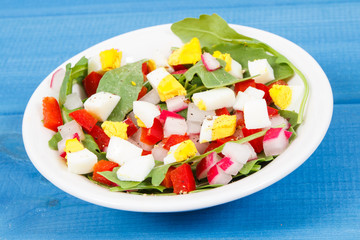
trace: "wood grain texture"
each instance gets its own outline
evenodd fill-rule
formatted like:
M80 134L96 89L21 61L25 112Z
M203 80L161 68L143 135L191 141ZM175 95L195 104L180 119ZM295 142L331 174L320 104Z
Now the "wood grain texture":
M0 86L0 239L86 239L90 238L111 239L166 239L170 237L174 239L265 239L354 239L360 235L360 104L360 90L358 65L360 61L359 1L283 1L277 0L244 2L211 0L207 1L144 1L110 1L106 4L90 1L67 1L60 2L52 1L42 4L38 1L4 1L0 10L0 70L2 74ZM57 66L79 52L99 42L122 33L140 28L177 21L185 17L196 17L204 13L208 14L217 13L229 22L259 28L282 36L301 46L315 58L323 68L329 79L333 89L335 105L332 123L324 140L316 151L301 167L279 182L251 196L223 205L198 211L169 214L150 214L119 211L93 205L68 195L54 186L39 174L28 158L22 142L21 129L22 116L28 100L39 83Z

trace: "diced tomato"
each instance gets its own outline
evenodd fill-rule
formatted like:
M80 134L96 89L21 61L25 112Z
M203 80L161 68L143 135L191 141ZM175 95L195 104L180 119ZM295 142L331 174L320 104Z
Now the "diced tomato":
M137 100L141 99L147 92L147 88L144 86L143 86L140 91L138 97L138 99Z
M237 110L235 114L236 116L237 121L236 124L238 126L241 128L245 127L244 115L243 111L239 111Z
M272 98L270 96L268 87L265 85L260 83L256 83L256 89L264 91L265 93L264 97L263 97L266 101L268 105L272 102Z
M278 114L278 110L274 108L267 106L268 114L269 117L272 117Z
M223 108L219 109L218 109L215 111L217 116L226 115L230 115L230 114L226 107Z
M130 137L135 134L137 130L138 130L136 126L130 118L128 118L122 122L126 123L128 125L127 130L127 136Z
M175 72L176 71L187 70L187 68L183 65L182 64L178 65L172 66Z
M63 120L61 115L61 111L57 100L53 97L45 97L43 100L43 116L44 118L43 123L44 127L45 127L52 130L56 132L58 132L58 127L62 125L63 125Z
M145 61L142 65L142 72L144 76L144 79L145 77L149 72L147 61L146 63Z
M103 160L99 160L94 166L93 176L93 180L97 181L97 182L111 186L116 186L117 184L113 182L110 181L101 175L100 176L99 172L110 171L114 170L112 169L114 168L119 166L120 165L116 163L111 161Z
M84 89L88 97L89 97L94 94L95 94L98 87L100 81L103 75L93 71L89 75L84 78L83 83Z
M288 85L286 81L282 80L279 80L273 83L266 87L268 87L269 90L273 85Z
M69 116L75 120L79 125L83 127L86 131L91 132L91 131L96 124L97 123L97 119L95 118L88 112L84 109L80 109L70 113Z
M141 155L143 156L148 155L153 153L151 151L143 150Z
M150 128L142 128L141 131L141 136L140 141L144 143L149 145L153 145L162 140L163 138L163 128L161 122L156 117L154 120L153 126Z
M167 187L165 188L169 188L173 187L173 184L171 180L171 173L174 169L175 171L175 167L171 166L168 170L163 181L162 181L161 185Z
M205 151L205 153L210 151L222 145L222 143L217 141L212 141L214 142L211 142L208 146Z
M94 139L97 144L102 152L104 152L105 148L108 146L110 139L103 130L102 128L97 125L95 125L89 133Z
M195 185L195 180L192 172L191 167L189 164L185 163L178 167L170 173L170 178L173 185L174 193L178 194L191 192L191 191L195 190L196 186Z
M225 142L234 141L238 139L234 136L228 136L230 137L226 137L221 139L215 140L220 143L220 145L227 143Z
M171 73L173 75L179 74L183 74L187 72L189 70L187 69L181 69L183 70L179 70Z
M164 145L163 148L167 150L169 150L171 146L173 146L184 141L189 139L189 136L187 135L179 135L173 134L175 135L172 135L164 141Z
M264 136L257 138L249 142L252 146L254 149L256 153L258 153L262 152L263 148L263 140ZM246 137L256 133L262 131L262 129L248 129L245 127L242 129L244 137Z
M240 91L244 92L249 86L250 88L250 86L255 88L256 87L255 80L251 79L249 80L248 80L236 83L234 90L236 95L239 91Z

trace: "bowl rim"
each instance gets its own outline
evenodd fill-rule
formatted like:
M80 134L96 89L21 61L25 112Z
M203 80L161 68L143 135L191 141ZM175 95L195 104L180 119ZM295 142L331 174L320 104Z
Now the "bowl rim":
M43 150L44 145L41 139L51 137L51 131L46 129L36 129L40 123L38 117L41 112L41 103L37 102L41 98L47 83L55 71L69 62L73 64L81 57L121 39L128 39L143 34L163 33L167 36L172 34L170 28L171 24L164 24L140 29L119 35L99 43L83 51L66 61L55 69L41 82L32 95L26 107L23 118L22 131L24 146L29 157L36 169L48 180L56 186L67 193L85 201L98 205L115 209L139 212L175 212L195 210L210 207L232 201L250 195L267 187L285 177L307 160L320 144L326 133L331 121L333 109L333 97L330 84L324 72L314 58L299 46L292 42L275 34L258 29L234 24L230 24L231 27L245 35L249 35L267 43L279 52L286 50L285 54L309 79L316 78L320 80L314 82L309 81L310 91L304 123L298 129L299 135L285 152L261 170L233 183L217 188L206 191L183 195L169 196L144 196L110 191L91 182L83 176L72 176L60 163L56 166L60 172L47 171L51 166L43 160L48 158L48 149ZM293 148L302 145L302 153ZM321 115L310 110L321 110ZM285 159L291 155L291 163ZM310 128L308 120L315 126ZM296 56L287 54L295 51ZM283 167L278 168L280 159ZM317 95L321 88L321 98ZM178 39L174 40L177 44L181 43ZM298 57L305 61L299 63ZM306 139L307 144L300 143ZM39 130L41 134L37 137ZM315 120L320 121L320 125ZM78 184L73 184L74 180Z

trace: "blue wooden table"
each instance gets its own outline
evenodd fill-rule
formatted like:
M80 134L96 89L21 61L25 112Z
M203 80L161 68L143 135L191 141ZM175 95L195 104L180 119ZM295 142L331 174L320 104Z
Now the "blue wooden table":
M360 239L360 80L359 76L360 52L360 1L310 0L303 1L257 0L244 2L230 0L184 1L145 0L137 1L126 0L118 1L58 1L6 1L1 2L0 15L0 239L165 239L169 238L212 239ZM155 25L174 22L182 19L216 12L230 23L250 26L272 32L293 41L311 54L320 64L329 78L334 94L334 114L328 133L317 150L301 167L279 182L257 193L227 204L193 212L162 214L149 214L120 211L97 206L78 199L58 189L40 175L28 158L23 145L21 131L22 116L27 102L39 83L54 69L63 62L79 52L103 40L132 30Z

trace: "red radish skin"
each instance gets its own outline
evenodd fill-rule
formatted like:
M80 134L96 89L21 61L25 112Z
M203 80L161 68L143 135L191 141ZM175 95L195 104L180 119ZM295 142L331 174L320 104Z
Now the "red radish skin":
M160 114L159 119L162 123L164 123L168 117L176 118L180 119L184 119L181 115L177 114L177 113L166 110L162 110Z
M220 158L218 154L214 152L213 152L207 156L199 162L196 168L196 176L198 180L200 180L206 177L210 168L220 161Z
M127 136L130 137L135 134L138 129L134 123L130 118L127 118L127 119L123 121L124 123L128 125L127 130Z
M188 69L180 69L182 70L178 70L171 73L173 75L178 74L182 74L186 73Z
M170 99L166 100L166 104L169 111L174 112L178 112L187 108L188 108L189 99L186 99L185 96L177 96Z
M209 184L213 185L214 184L220 184L225 185L229 183L232 179L232 177L231 175L226 173L216 165L212 166L208 172L207 177Z
M218 60L209 53L206 52L201 55L201 57L202 61L207 71L213 71L219 69L221 65L220 64Z
M54 74L52 76L50 84L50 88L52 88L56 85L61 85L62 82L64 78L65 74L65 70L62 68L61 68L54 72Z
M235 161L232 161L229 157L225 157L219 161L216 165L226 173L232 175L236 175L240 170L243 166L243 164L241 164Z
M289 143L288 137L286 136L291 136L290 132L286 134L288 135L285 134L285 130L282 128L272 128L267 131L267 132L264 137L263 146L265 155L268 156L278 155L282 153L287 147Z

